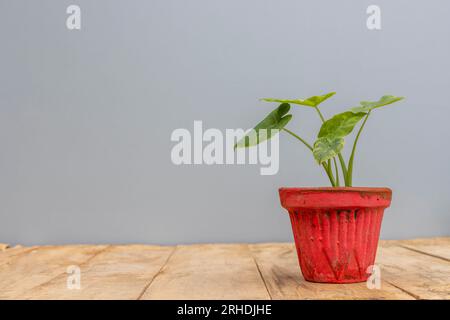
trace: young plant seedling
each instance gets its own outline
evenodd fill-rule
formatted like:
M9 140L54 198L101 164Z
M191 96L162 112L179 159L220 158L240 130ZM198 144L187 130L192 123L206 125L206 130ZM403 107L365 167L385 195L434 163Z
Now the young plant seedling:
M264 98L262 101L280 103L278 107L270 113L248 133L239 141L235 144L235 148L240 148L251 147L271 138L281 130L289 134L298 140L311 151L316 161L322 166L330 181L332 187L340 187L340 176L342 176L346 187L351 187L353 178L353 166L356 147L361 133L370 115L373 110L393 103L401 100L404 98L390 95L383 96L377 101L361 101L359 106L351 108L347 111L335 115L331 118L326 120L319 108L320 104L334 95L335 91L321 96L315 96L305 99L294 99L290 100L282 99ZM291 104L303 106L313 109L316 111L322 122L316 141L312 145L295 133L285 128L292 118L290 112ZM356 135L348 161L346 162L341 152L344 146L345 139L362 119L362 123ZM341 171L339 171L338 163L339 162Z

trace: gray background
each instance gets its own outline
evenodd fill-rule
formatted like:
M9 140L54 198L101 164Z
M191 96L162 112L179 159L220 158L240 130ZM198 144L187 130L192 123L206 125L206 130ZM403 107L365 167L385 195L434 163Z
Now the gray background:
M361 138L355 166L355 185L391 187L394 191L393 205L386 213L382 231L382 238L397 238L450 235L450 154L448 141L450 136L448 94L450 86L450 3L444 0L426 1L356 1L243 0L59 1L0 1L0 242L30 244L71 243L161 243L285 241L292 240L289 219L279 204L277 190L278 186L321 186L329 183L307 150L287 135L281 138L280 172L275 176L259 176L259 166L174 166L170 159L170 134L177 127L192 129L194 120L203 120L205 128L249 128L275 106L257 101L261 97L303 97L335 90L338 94L321 108L327 116L355 105L361 100L373 100L386 93L407 96L407 101L375 112ZM320 124L316 114L308 109L294 107L295 117L289 127L312 141ZM66 30L66 7L74 2L82 8L82 31ZM382 10L382 31L369 31L366 27L366 9L369 4L379 4Z

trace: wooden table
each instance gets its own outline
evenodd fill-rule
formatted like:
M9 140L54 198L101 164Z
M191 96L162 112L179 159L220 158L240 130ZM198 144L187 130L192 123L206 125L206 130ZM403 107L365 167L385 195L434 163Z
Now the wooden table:
M381 271L381 289L368 289L366 283L337 285L306 282L301 275L293 243L239 244L211 244L168 246L134 245L84 245L19 247L9 248L5 245L0 245L0 299L450 299L450 238L435 238L400 241L381 241L376 262ZM80 271L81 289L68 289L68 266L77 266Z

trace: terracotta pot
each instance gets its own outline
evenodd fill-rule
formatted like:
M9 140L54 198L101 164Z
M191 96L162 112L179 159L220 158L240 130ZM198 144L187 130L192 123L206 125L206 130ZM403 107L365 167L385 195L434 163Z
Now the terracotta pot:
M350 283L366 281L370 274L370 268L374 263L384 209L390 206L392 191L387 188L328 187L330 188L279 188L281 204L289 213L293 231L300 267L305 280L315 282L338 283Z

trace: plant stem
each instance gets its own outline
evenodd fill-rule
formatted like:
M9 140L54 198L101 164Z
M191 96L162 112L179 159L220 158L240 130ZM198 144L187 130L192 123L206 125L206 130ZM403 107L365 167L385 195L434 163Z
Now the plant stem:
M338 187L340 186L339 175L336 159L334 157L333 160L335 169L336 179L335 183L336 181L336 186Z
M332 174L329 165L328 167L325 162L321 164L323 165L325 172L326 172L332 186L333 187L337 186L336 185L334 178Z
M322 121L323 122L325 122L325 119L319 108L316 106L314 106L314 107Z
M347 187L347 169L345 163L345 161L340 151L338 154L338 156L340 163L345 184ZM325 122L325 119L319 108L317 106L315 107L314 107L319 115L320 119L321 117L322 122ZM336 173L336 181L338 187L339 185L339 177L337 168L336 164L336 160L334 158Z
M336 181L333 174L333 170L332 168L331 161L330 158L327 162L328 175L331 176L333 182L332 185L335 186L336 186Z
M338 155L340 162L340 163L345 184L347 187L347 169L345 163L345 161L341 153L339 151ZM336 161L337 160L333 159L335 167L336 175L336 179L335 183L338 187L340 185L339 180L339 175L337 167ZM317 106L313 106L322 121L322 123L325 122L325 119L319 108ZM328 165L330 172L327 172L327 174L332 176L333 175L331 169L330 162Z
M339 151L338 156L340 163L342 171L342 172L344 179L345 186L348 186L347 174L347 170L346 166L345 161L341 153Z
M349 157L347 176L347 182L348 186L352 186L352 179L353 165L355 152L357 143L361 133L367 121L370 114L370 111L369 111L366 116L355 138L355 141L354 141L352 150L350 158Z
M291 135L303 143L311 152L313 151L313 147L303 139L299 136L291 131L285 128L281 129L283 130ZM335 186L335 183L334 178L330 172L329 168L327 167L325 163L323 163L323 167L327 174L329 178L330 182L332 186Z
M329 161L328 159L326 171L327 169L327 174L331 182L333 187L336 186L336 183L339 183L339 178L337 175L337 181L335 181L333 174L330 159ZM325 123L325 119L319 108L316 106L314 106L314 108L318 114L323 124L324 121Z
M294 137L300 141L309 149L311 150L309 151L313 151L313 147L303 139L291 131L285 128L281 129L283 130L290 134Z

